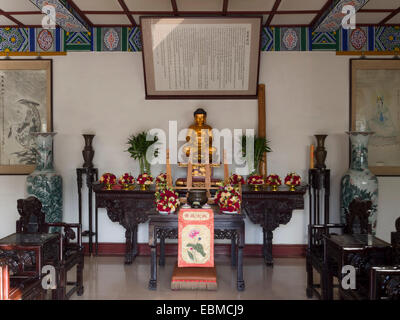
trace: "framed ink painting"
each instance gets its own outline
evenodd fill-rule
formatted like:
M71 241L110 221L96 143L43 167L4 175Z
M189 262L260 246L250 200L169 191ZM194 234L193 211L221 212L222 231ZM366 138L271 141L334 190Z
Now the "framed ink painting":
M350 124L350 130L355 131L371 131L375 133L370 137L368 149L368 158L370 170L376 175L381 176L400 176L400 60L396 59L352 59L350 62L351 85Z
M6 59L0 61L0 174L30 174L35 168L36 159L35 146L35 137L31 134L34 132L47 132L52 131L52 60L45 59L27 60L14 60Z

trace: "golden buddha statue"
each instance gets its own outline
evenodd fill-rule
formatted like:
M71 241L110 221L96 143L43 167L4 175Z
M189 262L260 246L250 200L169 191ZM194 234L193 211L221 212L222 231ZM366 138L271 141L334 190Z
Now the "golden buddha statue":
M212 146L213 138L212 131L212 127L206 124L207 114L205 110L199 107L194 113L194 118L195 122L188 129L186 139L187 145L183 147L183 151L188 160L192 162L192 173L194 186L200 186L204 184L206 172L205 164L210 163L211 167L217 167L220 165L212 162L216 151L216 148ZM186 178L179 178L176 183L177 186L186 185ZM221 180L211 178L212 185L217 185L215 184ZM188 163L179 163L179 166L186 167Z
M186 139L189 145L183 148L185 155L191 159L193 163L205 164L206 163L212 163L213 154L215 153L216 149L212 145L213 140L212 131L212 127L206 124L206 120L207 114L205 110L199 107L194 113L195 123L191 125L188 129L188 133Z

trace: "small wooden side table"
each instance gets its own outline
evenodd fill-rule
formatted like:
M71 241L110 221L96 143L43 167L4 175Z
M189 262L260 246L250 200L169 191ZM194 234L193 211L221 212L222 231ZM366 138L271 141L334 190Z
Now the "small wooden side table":
M93 230L92 221L93 223L93 196L92 198L93 192L93 183L98 180L98 168L76 168L77 178L78 193L79 211L79 222L82 226L82 188L83 184L82 180L82 176L86 174L86 183L88 191L88 210L89 230L82 231L82 237L89 237L89 254L92 255L93 249L93 236L97 235Z
M338 274L339 286L341 286L342 278L342 270L344 266L350 264L349 257L351 255L357 254L364 255L368 249L368 254L373 255L375 259L380 259L383 266L385 263L389 252L391 252L392 248L391 244L384 241L374 236L366 234L346 234L342 235L331 235L325 236L324 241L325 248L326 277L325 293L324 294L327 300L333 300L333 274Z

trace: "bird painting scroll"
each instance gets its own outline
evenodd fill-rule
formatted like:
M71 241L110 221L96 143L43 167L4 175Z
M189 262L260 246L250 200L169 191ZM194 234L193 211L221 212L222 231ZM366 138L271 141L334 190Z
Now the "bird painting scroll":
M36 162L35 136L32 133L39 132L47 132L52 130L51 93L51 60L39 59L41 60L6 60L0 61L0 174L29 174L34 170Z

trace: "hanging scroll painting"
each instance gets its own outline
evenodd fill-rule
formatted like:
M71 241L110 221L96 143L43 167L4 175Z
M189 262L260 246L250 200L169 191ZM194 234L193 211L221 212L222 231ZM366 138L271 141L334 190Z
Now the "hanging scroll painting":
M52 92L52 60L39 59L41 60L6 60L0 61L0 174L29 174L34 170L36 162L35 143L35 137L31 134L34 132L44 132L52 130Z
M368 160L370 169L375 175L382 176L400 176L400 60L394 59L351 59L351 94L350 129L354 131L371 131L375 133L369 138L368 155Z

